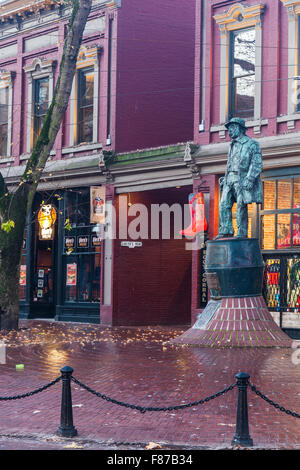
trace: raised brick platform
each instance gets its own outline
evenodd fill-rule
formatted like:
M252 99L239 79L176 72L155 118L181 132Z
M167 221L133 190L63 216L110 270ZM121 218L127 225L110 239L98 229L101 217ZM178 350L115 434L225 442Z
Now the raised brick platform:
M205 325L198 327L199 322L180 336L172 340L172 344L187 344L202 347L212 347L216 348L233 347L241 348L250 347L291 347L292 341L278 326L269 312L262 296L256 297L230 298L222 299L214 314ZM201 313L198 318L201 319Z

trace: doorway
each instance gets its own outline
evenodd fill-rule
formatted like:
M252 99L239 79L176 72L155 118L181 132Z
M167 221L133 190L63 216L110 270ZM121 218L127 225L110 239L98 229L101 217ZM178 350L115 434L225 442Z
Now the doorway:
M33 247L32 254L33 258L32 262L31 307L31 318L55 318L55 273L57 236L55 228L56 216L56 208L51 204L47 202L47 209L53 208L55 212L55 219L52 227L53 231L50 236L48 232L45 239L40 229L41 223L40 211L43 206L41 201L36 201L35 210L36 217L33 226Z

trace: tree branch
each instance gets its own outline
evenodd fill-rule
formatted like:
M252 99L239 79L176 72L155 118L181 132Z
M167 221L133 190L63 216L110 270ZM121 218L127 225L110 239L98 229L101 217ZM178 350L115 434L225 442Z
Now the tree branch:
M52 101L45 117L44 123L39 136L28 161L19 187L17 191L20 191L20 187L24 184L28 185L29 192L28 196L27 213L32 205L33 198L51 150L53 146L65 112L67 108L72 87L73 79L76 69L76 62L86 22L91 9L92 0L72 0L73 8L64 45L62 59L60 65L60 70Z

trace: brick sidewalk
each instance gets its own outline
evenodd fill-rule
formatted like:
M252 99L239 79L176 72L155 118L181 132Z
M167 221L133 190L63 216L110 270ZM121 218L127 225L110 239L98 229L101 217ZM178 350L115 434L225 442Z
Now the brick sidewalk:
M62 366L67 365L74 367L73 376L93 389L121 401L143 406L172 406L195 401L217 392L235 382L235 374L240 371L247 372L251 377L251 382L268 397L290 410L300 413L300 366L292 362L293 349L243 349L219 350L208 348L194 348L164 344L183 332L183 328L104 328L97 325L69 324L41 321L22 321L23 330L1 337L7 344L7 362L1 366L0 396L10 396L28 392L58 377ZM72 438L72 442L80 439L104 443L108 446L138 446L143 449L149 442L155 442L166 448L171 445L186 448L230 448L235 428L237 393L236 389L203 405L175 411L144 413L115 405L101 399L72 383L73 412L74 424L78 431L78 438ZM17 400L0 402L0 436L7 435L42 437L50 436L49 448L56 443L51 440L59 425L60 416L61 382L49 389L31 397ZM300 420L279 411L248 390L250 434L256 448L300 449ZM24 364L24 370L16 370L16 364Z

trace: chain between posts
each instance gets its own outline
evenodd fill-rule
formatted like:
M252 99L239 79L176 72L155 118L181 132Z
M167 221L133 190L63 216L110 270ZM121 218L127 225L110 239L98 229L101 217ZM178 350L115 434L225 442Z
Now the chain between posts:
M45 385L40 387L40 388L34 390L23 394L13 396L1 397L0 396L0 401L6 401L19 399L28 397L36 394L45 390L49 388L60 381L62 379L61 375L60 377L58 377L54 380Z
M279 410L280 411L285 413L288 415L298 418L300 418L300 414L297 413L287 409L285 407L281 406L269 398L261 392L251 383L249 383L249 386L252 391L261 398L272 406Z
M237 384L233 384L228 387L217 393L200 400L193 402L185 404L173 406L163 407L144 407L123 402L107 396L96 391L92 389L75 378L71 375L71 380L82 388L97 396L106 401L128 408L134 409L139 411L142 413L153 411L172 411L191 407L200 405L209 402L209 401L225 394L235 388Z

